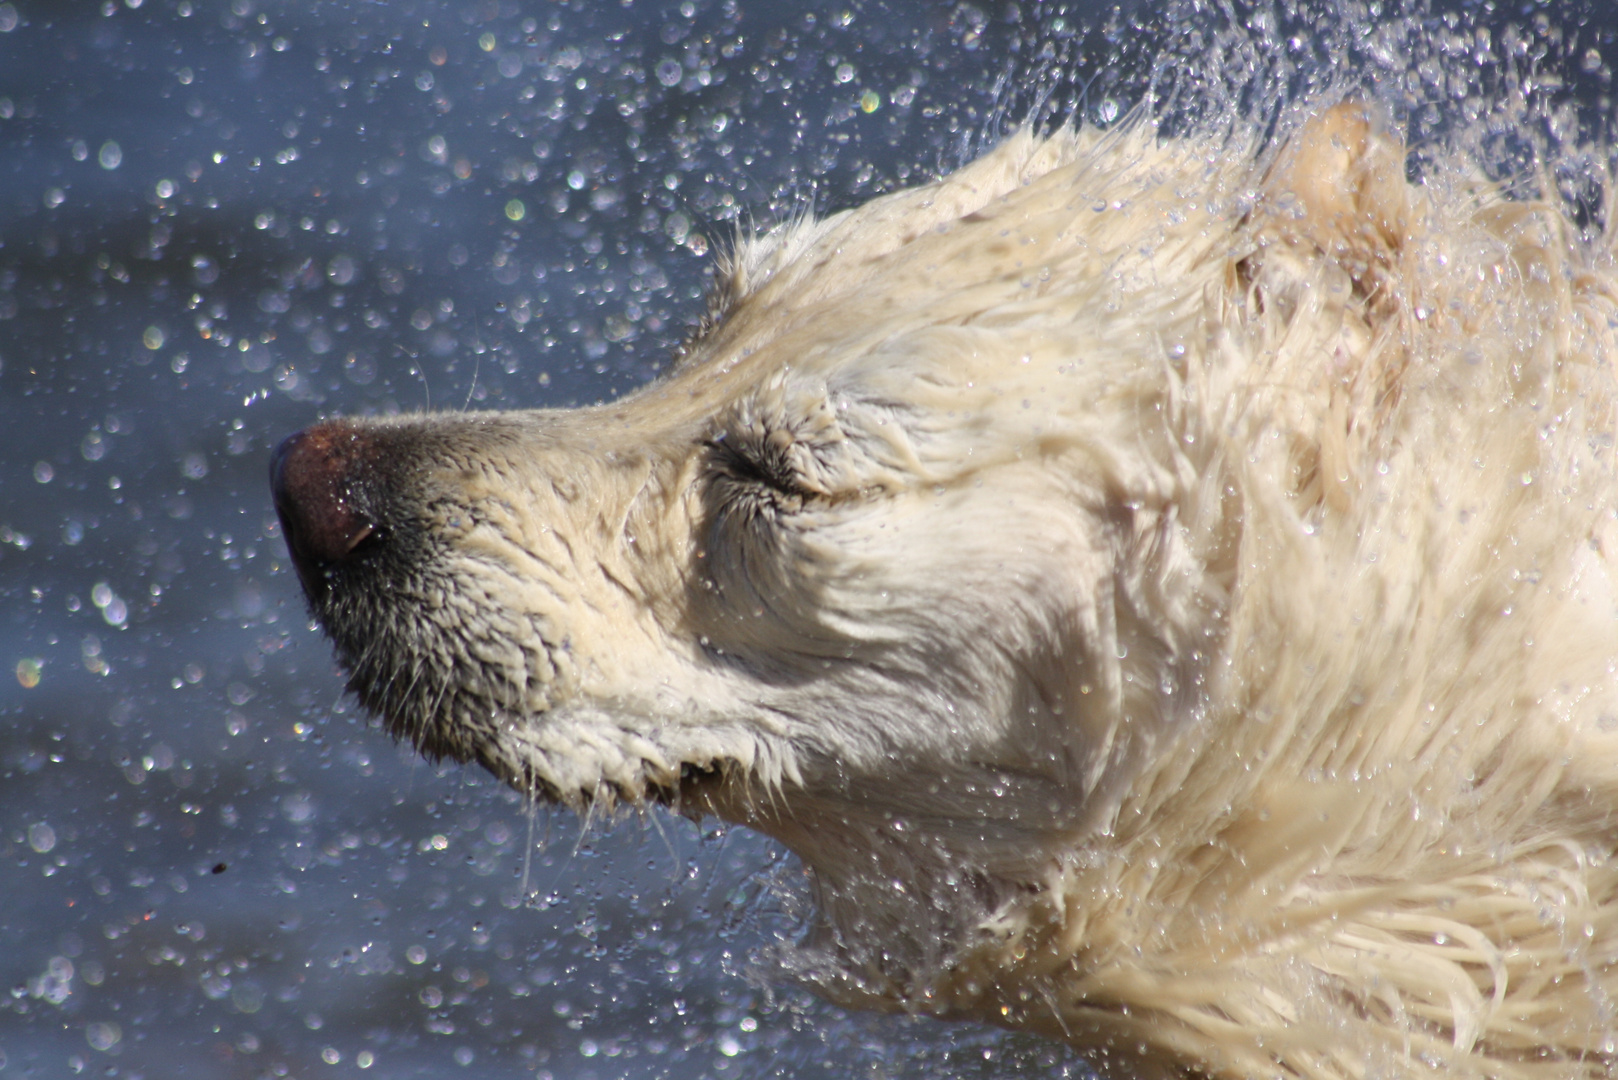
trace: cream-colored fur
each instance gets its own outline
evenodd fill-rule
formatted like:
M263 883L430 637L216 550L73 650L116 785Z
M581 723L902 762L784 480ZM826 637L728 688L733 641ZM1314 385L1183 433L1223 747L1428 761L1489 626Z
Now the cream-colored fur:
M731 260L713 322L665 378L614 404L579 410L328 422L320 431L350 472L344 507L381 529L382 546L304 575L362 699L426 750L478 760L522 788L578 806L657 798L746 823L784 840L811 872L822 915L792 962L837 1000L1029 1027L1095 1050L1104 1068L1315 1078L1608 1076L1618 1058L1618 730L1613 265L1551 206L1506 199L1461 169L1409 186L1398 141L1352 105L1320 113L1274 153L1255 154L1239 139L1162 141L1147 127L1016 137L943 181L743 242ZM287 497L289 534L310 509Z

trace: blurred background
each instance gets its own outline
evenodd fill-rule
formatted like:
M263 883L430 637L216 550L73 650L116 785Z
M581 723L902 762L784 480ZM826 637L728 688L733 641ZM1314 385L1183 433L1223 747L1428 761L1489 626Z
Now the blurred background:
M279 438L325 414L582 404L608 399L651 378L697 316L716 255L741 229L840 207L939 175L1027 116L1114 124L1150 97L1170 127L1244 114L1276 127L1309 95L1353 84L1389 104L1422 148L1463 141L1503 177L1533 170L1590 228L1600 225L1607 155L1577 148L1607 135L1615 18L1605 3L1298 4L583 0L6 0L0 6L0 929L0 1075L7 1077L966 1077L1091 1075L1079 1056L1036 1039L970 1026L840 1012L780 978L769 954L800 929L803 885L791 857L754 835L650 812L605 827L524 803L475 770L422 763L355 712L305 611L266 492L266 455Z

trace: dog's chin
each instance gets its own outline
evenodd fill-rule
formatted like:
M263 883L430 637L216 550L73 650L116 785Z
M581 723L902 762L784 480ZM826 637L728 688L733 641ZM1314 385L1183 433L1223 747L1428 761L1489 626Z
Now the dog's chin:
M644 762L638 774L609 776L604 772L592 778L582 778L576 773L563 780L553 764L540 758L514 760L497 752L503 744L493 736L473 742L435 738L426 733L446 729L442 724L413 719L402 720L382 714L381 725L398 739L408 741L427 759L475 763L532 802L561 806L589 816L660 806L694 820L711 816L733 816L741 806L751 803L752 786L738 765L718 760L678 762L676 772ZM524 715L518 723L532 726L538 718ZM447 729L460 732L464 725Z

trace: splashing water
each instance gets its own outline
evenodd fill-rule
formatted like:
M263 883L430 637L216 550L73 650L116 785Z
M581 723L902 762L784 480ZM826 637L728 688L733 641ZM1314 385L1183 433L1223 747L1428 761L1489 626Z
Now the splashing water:
M133 2L56 10L18 0L0 5L0 158L10 196L0 210L0 493L0 595L6 612L0 834L11 877L0 927L0 974L18 991L0 1003L0 1068L155 1075L404 1075L724 1077L1085 1075L1076 1055L1025 1036L842 1013L787 985L748 981L749 956L799 933L808 902L793 864L756 837L663 818L661 828L591 831L543 809L531 829L519 802L483 779L396 755L343 701L325 643L309 630L260 479L267 446L317 413L579 403L607 398L651 377L700 313L705 272L736 228L848 206L948 171L1021 122L1116 124L1149 109L1168 133L1254 123L1274 139L1311 100L1357 94L1379 103L1409 134L1415 176L1439 175L1456 147L1496 180L1563 200L1581 226L1605 224L1616 15L1597 3L1132 3L593 4Z

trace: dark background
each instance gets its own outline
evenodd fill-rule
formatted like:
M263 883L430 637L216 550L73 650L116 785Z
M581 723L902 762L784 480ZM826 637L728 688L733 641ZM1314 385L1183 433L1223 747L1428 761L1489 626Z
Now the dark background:
M1586 224L1598 222L1605 156L1570 149L1607 131L1614 17L1603 5L1458 3L1358 18L1289 4L739 3L602 0L107 0L0 2L0 980L0 1076L955 1077L1087 1075L1076 1055L1031 1038L967 1026L842 1013L772 976L769 947L796 934L803 900L794 862L756 836L651 813L587 831L567 813L528 809L477 771L419 763L356 715L305 613L265 491L266 454L280 437L326 413L573 404L606 399L650 378L696 316L715 253L740 227L843 206L939 174L1027 116L1114 122L1151 94L1171 128L1249 114L1276 128L1309 95L1356 84L1391 105L1421 150L1447 138L1475 146L1498 176L1540 163Z

